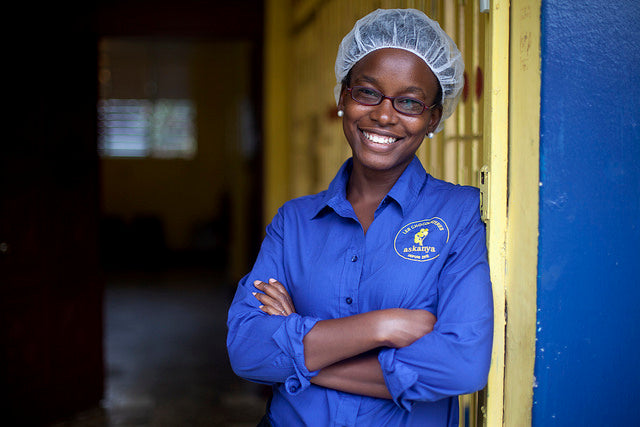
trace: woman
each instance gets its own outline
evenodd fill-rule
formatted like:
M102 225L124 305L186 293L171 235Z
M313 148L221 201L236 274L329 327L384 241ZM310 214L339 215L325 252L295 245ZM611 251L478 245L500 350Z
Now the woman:
M453 426L458 424L458 395L475 391L485 386L490 360L492 332L492 298L486 254L485 231L478 212L478 190L442 182L426 174L415 154L425 136L432 136L456 107L462 85L463 64L458 49L437 24L418 10L378 10L361 19L341 43L336 62L338 112L352 153L325 192L292 200L282 206L271 223L253 270L241 281L229 312L227 345L234 372L249 380L272 385L273 395L265 421L275 426L390 425Z

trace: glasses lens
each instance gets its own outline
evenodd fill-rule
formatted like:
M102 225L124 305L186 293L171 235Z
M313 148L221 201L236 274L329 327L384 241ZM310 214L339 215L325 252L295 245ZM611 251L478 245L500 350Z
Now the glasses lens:
M399 97L394 99L393 105L399 112L411 115L415 115L423 113L424 108L424 104L420 101L416 99L412 98L404 97Z
M358 102L367 105L376 105L380 103L382 99L382 95L377 91L373 89L364 87L353 87L351 93L353 99Z

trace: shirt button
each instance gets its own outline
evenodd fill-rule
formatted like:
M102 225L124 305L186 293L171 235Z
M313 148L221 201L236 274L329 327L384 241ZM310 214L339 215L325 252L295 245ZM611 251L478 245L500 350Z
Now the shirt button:
M357 255L353 255L351 259L352 262L356 262L358 259Z
M351 297L347 297L345 300L347 304L350 304L348 305L352 304L353 301Z

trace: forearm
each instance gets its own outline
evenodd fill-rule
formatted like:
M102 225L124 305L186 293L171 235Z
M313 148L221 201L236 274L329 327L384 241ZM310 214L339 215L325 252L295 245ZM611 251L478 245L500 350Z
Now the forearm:
M323 320L316 323L303 339L305 363L307 368L311 371L318 370L335 363L364 353L378 347L389 347L400 348L408 345L431 331L436 320L434 315L425 310L414 310L395 308L373 311L336 319Z
M311 383L325 387L354 394L387 399L391 399L392 397L386 385L381 367L377 357L377 353L367 353L367 354L348 359L323 368L316 376L311 379Z
M379 323L380 311L373 311L347 317L319 321L306 335L303 340L304 348L305 364L311 372L366 352L382 345L380 338Z

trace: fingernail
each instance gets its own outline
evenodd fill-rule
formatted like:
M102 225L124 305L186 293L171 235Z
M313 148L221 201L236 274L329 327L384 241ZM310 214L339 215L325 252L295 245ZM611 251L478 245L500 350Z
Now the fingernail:
M259 280L257 280L253 282L254 286L257 286L263 282Z
M273 278L270 278L269 281L269 283L273 283L277 282L277 280Z
M252 292L253 297L254 296L258 294L256 292Z

